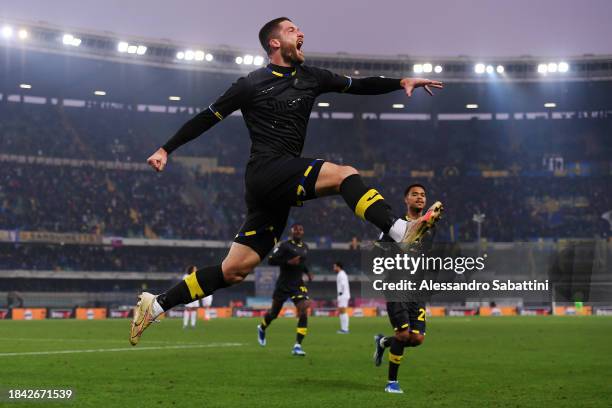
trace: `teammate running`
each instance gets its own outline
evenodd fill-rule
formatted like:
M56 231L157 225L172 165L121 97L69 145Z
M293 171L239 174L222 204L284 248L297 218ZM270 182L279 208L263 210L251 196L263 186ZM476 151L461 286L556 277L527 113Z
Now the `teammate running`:
M265 315L260 325L257 326L259 345L266 346L266 331L273 320L277 318L285 301L290 297L297 310L298 321L296 331L296 342L292 350L292 354L298 356L305 356L306 354L302 348L302 342L307 333L308 313L310 302L308 295L308 290L303 280L303 275L307 274L309 282L313 279L306 265L306 258L308 251L308 247L303 241L304 229L301 224L294 224L291 228L291 239L283 242L275 249L269 259L269 264L280 266L280 274L277 280L272 298L272 307Z
M395 332L393 336L386 337L381 334L375 335L375 345L374 360L376 366L380 366L385 348L389 347L389 360L388 381L384 391L391 393L403 393L397 380L399 367L402 360L405 347L417 347L423 343L426 329L426 304L422 301L408 301L406 302L387 302L387 309L389 320ZM404 200L406 207L405 219L411 223L426 218L426 222L421 224L421 237L418 242L412 245L412 253L421 254L428 251L432 244L435 231L435 224L440 218L442 210L442 204L437 202L422 216L426 203L426 194L425 187L420 184L412 184L405 189ZM384 235L378 242L394 242L389 236Z

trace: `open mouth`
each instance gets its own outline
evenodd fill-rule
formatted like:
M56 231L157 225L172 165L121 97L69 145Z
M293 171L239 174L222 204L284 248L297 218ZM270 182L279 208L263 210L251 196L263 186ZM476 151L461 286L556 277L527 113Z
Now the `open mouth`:
M298 40L296 46L297 50L300 51L301 51L303 44L303 40Z

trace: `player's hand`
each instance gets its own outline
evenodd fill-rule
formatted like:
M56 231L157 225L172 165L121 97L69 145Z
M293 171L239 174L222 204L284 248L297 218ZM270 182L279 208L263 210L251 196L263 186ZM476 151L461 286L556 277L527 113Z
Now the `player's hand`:
M168 157L167 152L163 148L159 148L156 152L151 155L147 160L147 163L154 169L159 172L163 171L166 165Z
M292 265L298 265L300 261L300 256L295 256L287 261L287 264Z
M433 96L432 88L443 89L444 85L442 82L421 78L405 78L400 81L400 85L405 89L407 96L411 97L413 92L416 88L423 87L427 93Z

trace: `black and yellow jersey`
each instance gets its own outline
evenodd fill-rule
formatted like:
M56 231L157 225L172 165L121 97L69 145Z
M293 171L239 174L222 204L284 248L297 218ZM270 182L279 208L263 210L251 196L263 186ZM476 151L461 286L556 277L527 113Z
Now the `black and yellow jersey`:
M268 258L269 265L280 266L280 273L276 283L276 287L286 290L291 290L304 285L303 278L303 274L308 273L308 268L306 264L306 259L308 252L308 245L301 241L288 240L282 242L272 253ZM299 263L295 265L286 263L291 259L297 256L301 257Z

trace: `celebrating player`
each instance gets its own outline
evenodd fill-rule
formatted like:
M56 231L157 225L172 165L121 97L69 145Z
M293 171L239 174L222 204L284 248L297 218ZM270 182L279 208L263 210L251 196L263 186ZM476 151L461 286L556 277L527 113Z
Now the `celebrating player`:
M302 241L304 230L302 224L294 224L291 228L291 239L280 244L269 257L269 264L280 266L280 272L272 298L272 307L265 315L260 325L257 325L259 345L266 346L266 330L273 320L277 318L285 301L290 297L297 309L298 321L296 331L296 342L292 350L293 355L302 356L306 355L301 345L307 331L308 309L310 305L307 288L303 280L303 275L306 274L311 282L312 276L309 272L305 262L308 249L307 245Z
M196 138L239 108L249 131L252 144L250 157L245 173L247 216L223 262L200 269L175 286L158 296L143 291L139 298L130 330L130 344L136 345L144 331L157 316L175 306L212 294L215 290L239 283L264 259L282 234L292 206L301 206L304 201L339 193L357 216L372 223L395 241L410 243L420 238L420 226L424 221L410 223L394 215L390 207L377 190L367 186L354 167L335 164L319 159L301 157L308 121L316 97L322 93L333 92L363 95L377 95L403 89L409 97L420 86L433 96L431 88L443 88L442 82L416 78L398 79L375 77L357 79L332 73L326 70L304 65L304 35L290 19L283 17L267 22L260 31L259 39L271 63L237 80L221 97L181 127L173 137L146 160L157 172L165 169L169 155L182 145Z
M417 347L423 343L426 329L426 314L425 303L421 301L411 301L407 302L387 302L387 312L395 334L387 337L381 334L375 335L375 347L374 360L376 366L380 366L385 348L389 347L389 361L388 382L384 391L391 393L403 393L397 380L399 367L402 359L405 347ZM415 252L422 253L427 250L431 245L435 231L435 223L439 220L442 210L441 202L437 202L423 215L426 204L426 194L425 187L420 184L412 184L405 189L404 200L406 207L406 220L415 223L424 218L426 220L421 226L421 239L411 247ZM385 242L394 242L391 238L385 235L379 240Z
M350 298L350 288L348 278L341 262L335 262L333 265L333 269L337 276L337 301L338 313L340 321L340 330L336 333L341 334L349 334L349 317L346 309L347 309Z

